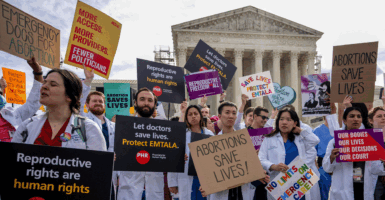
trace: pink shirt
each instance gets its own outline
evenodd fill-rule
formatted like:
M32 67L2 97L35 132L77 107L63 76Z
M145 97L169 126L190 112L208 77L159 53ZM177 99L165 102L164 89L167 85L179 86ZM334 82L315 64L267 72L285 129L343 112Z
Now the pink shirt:
M16 130L13 126L0 115L0 142L10 142L12 140L11 135L12 132L13 134Z

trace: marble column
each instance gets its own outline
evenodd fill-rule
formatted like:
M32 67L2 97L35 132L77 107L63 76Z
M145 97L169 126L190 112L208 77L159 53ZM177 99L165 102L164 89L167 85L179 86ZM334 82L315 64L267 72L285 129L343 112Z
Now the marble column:
M176 52L177 54L177 56L178 66L183 68L184 67L186 63L187 47L178 47ZM180 104L174 104L176 113L179 113L180 111ZM185 88L185 98L188 98L188 95L187 88ZM184 68L184 74L188 73L187 72Z
M307 75L307 60L305 56L303 54L299 56L299 60L298 65L301 73L299 77L299 79L301 75L302 76ZM298 97L298 102L300 107L302 107L302 92L301 95L297 95ZM298 87L298 92L301 92L301 82L299 82ZM302 113L298 113L299 117L302 118ZM303 121L304 122L308 119L306 118L301 120Z
M254 63L254 74L257 73L263 72L263 60L264 50L258 50L260 49L253 51ZM263 97L262 97L254 99L255 100L251 102L255 102L255 105L251 105L255 107L258 106L263 106Z
M308 52L307 61L308 59L308 74L315 74L315 67L314 69L315 65L314 67L315 63L315 57L317 53L318 52L311 51L313 52Z
M210 107L210 114L213 115L217 115L219 103L220 95L215 95L211 96L212 98L212 105ZM216 50L221 56L225 57L225 48L216 48Z
M299 85L299 81L298 66L298 62L299 52L297 51L291 51L290 54L290 61L291 65L290 69L291 73L290 79L291 87L296 90L297 96L297 97L293 104L292 104L297 112L297 113L300 117L302 112L302 108L299 104L298 98L301 98L301 94L300 96L301 91L299 89L298 91Z
M281 80L280 67L280 61L282 53L282 51L277 50L273 50L273 72L272 74L273 78L272 76L273 82L275 82L281 84Z
M242 105L241 104L241 92L239 84L239 78L243 76L243 62L244 49L234 49L234 53L235 65L237 68L237 69L232 79L233 83L233 92L232 96L233 102L234 103L238 106Z

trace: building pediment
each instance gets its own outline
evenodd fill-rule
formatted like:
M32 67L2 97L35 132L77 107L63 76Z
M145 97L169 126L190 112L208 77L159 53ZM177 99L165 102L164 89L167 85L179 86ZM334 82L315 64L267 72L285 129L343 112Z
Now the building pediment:
M210 31L230 32L272 34L295 35L321 37L323 33L292 21L275 15L251 6L246 7L226 12L214 15L171 26L173 31L183 30L186 31Z

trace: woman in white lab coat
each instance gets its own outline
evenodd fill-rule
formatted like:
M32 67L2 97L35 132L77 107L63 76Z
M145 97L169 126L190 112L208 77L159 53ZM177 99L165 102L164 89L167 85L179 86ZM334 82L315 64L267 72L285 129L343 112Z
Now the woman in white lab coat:
M95 150L106 151L106 145L101 131L96 123L89 119L85 119L84 122L85 133L80 129L73 132L73 127L77 126L78 120L75 120L80 107L80 99L82 92L82 84L77 75L70 71L63 69L54 69L49 71L40 91L40 103L47 107L47 112L43 115L36 116L26 120L18 127L12 140L12 142L63 147L71 148Z
M169 187L171 192L179 195L180 200L192 200L207 199L202 196L199 190L199 186L200 186L198 178L193 176L189 176L188 173L189 160L188 158L185 164L185 168L184 173L169 173L167 178ZM188 103L183 102L181 106L181 111L182 113L182 117L184 113L184 120L180 121L185 121L187 126L186 135L186 155L190 155L189 147L188 145L191 141L191 132L199 133L214 136L213 132L205 128L203 122L203 116L199 108L195 105L191 105L186 109ZM192 189L194 185L195 189Z
M292 160L294 160L298 155L304 162L307 158L306 152L317 145L319 142L319 138L313 133L300 128L300 123L299 118L296 112L289 109L285 108L279 111L275 125L276 129L271 133L267 135L262 143L259 153L259 158L264 169L270 173L271 181L281 172L285 172L289 169L288 166ZM311 190L305 194L307 200L311 200ZM273 200L274 198L268 193L268 199Z
M377 179L377 175L384 173L384 167L380 161L352 162L345 162L337 163L336 158L339 154L339 149L335 147L335 140L333 139L329 142L323 162L323 168L328 173L332 173L332 183L330 191L330 200L374 200L374 190ZM362 112L360 108L354 107L349 107L344 112L343 117L343 121L346 126L345 130L360 129L362 121ZM333 114L326 117L329 127L330 132L334 137L334 130L340 130L336 114ZM355 171L355 175L353 178L353 169ZM334 107L336 105L332 104L330 105Z

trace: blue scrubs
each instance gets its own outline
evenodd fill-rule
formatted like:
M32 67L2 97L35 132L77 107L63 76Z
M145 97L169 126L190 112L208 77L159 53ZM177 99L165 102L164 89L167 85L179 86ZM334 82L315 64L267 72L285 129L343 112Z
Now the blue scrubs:
M288 165L299 155L298 149L294 141L290 141L289 139L285 142L287 143L284 143L286 155L285 158L285 164ZM305 196L304 196L299 200L305 200Z

